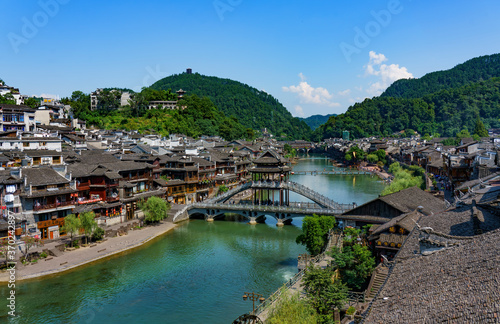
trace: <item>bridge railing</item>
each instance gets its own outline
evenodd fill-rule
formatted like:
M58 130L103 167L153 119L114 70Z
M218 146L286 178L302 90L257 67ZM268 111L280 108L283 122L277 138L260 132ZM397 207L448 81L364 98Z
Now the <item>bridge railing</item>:
M340 209L340 204L324 196L305 186L295 182L288 182L287 185L288 187L312 200L317 202L328 207L339 209Z
M303 277L307 270L307 267L306 267L300 271L280 288L271 295L262 303L256 308L255 313L257 316L263 312L267 308L275 302L281 298L282 294L292 287ZM328 234L328 243L320 254L313 258L309 260L313 265L321 261L325 256L331 246L332 246L334 237L337 239L336 244L337 246L339 241L342 242L342 233L332 229ZM355 298L359 298L358 294L355 297ZM362 299L364 300L364 293ZM349 295L349 299L352 297ZM332 266L334 265L332 262Z
M314 201L319 204L329 208L341 210L347 210L356 207L356 203L350 204L340 204L324 196L305 186L295 182L289 181L288 182L282 181L249 181L249 182L234 188L218 196L206 200L206 202L213 203L219 202L249 188L259 188L282 189L288 189L296 192Z
M316 214L341 214L347 210L339 209L326 208L322 208L316 205L315 204L316 208L303 208L284 206L263 205L253 204L237 204L215 203L209 203L204 202L200 203L195 203L191 205L193 208L208 209L247 211L257 211L262 213L271 215L275 213L305 214L309 215Z
M206 200L206 202L212 202L210 203L218 202L224 200L224 199L232 196L239 192L247 189L251 187L252 183L253 182L248 182L244 184L231 189L226 192L222 194Z
M281 287L256 307L255 311L255 315L259 316L264 310L270 306L275 302L281 298L281 295L294 285L302 278L306 271L306 269L303 269L295 275Z

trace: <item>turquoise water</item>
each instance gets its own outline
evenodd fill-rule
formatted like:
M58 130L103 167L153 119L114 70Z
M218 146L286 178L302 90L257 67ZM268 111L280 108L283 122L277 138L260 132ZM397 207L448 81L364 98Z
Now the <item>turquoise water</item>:
M138 249L60 275L18 284L16 292L17 318L9 321L13 323L224 323L230 323L238 316L251 310L252 303L241 298L244 292L254 292L268 296L297 272L297 256L306 250L295 243L295 239L300 233L301 219L294 220L292 225L278 228L273 218L267 218L266 224L248 225L244 222L220 221L210 223L200 220L186 222L172 231ZM304 176L294 175L292 179L316 190L341 203L363 203L377 196L383 188L383 183L369 176ZM300 161L293 169L311 170L332 167L326 158L312 158ZM0 322L6 318L7 308L0 312ZM2 296L7 296L7 287L1 286L0 291Z
M291 180L302 184L339 203L347 204L355 202L359 205L375 198L381 193L385 186L381 180L377 176L361 175L292 175ZM333 171L333 166L330 160L323 156L315 156L299 159L298 163L292 167L294 171ZM294 193L290 193L290 197L291 201L308 201L307 199Z

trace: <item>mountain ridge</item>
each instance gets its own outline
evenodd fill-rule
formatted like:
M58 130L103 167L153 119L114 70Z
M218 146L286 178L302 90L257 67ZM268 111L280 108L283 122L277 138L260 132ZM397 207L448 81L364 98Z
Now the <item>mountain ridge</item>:
M267 129L278 137L290 139L309 139L312 133L310 128L304 121L292 116L290 112L275 98L271 95L241 82L225 78L221 78L214 76L207 76L197 73L182 73L168 76L152 84L150 88L157 90L166 90L171 89L175 91L181 88L188 94L193 94L202 97L206 96L227 116L235 116L241 124L248 128L259 130Z
M450 88L457 88L469 84L481 81L485 81L493 77L500 77L500 54L493 54L476 57L457 65L451 69L431 72L426 74L420 78L404 79L397 80L386 89L379 97L411 98L417 98Z

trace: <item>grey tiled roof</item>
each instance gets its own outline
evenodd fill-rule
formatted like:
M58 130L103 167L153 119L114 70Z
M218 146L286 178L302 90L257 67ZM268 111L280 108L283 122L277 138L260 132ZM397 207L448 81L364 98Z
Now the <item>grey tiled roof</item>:
M116 161L118 162L110 163L100 163L100 165L104 166L110 170L118 172L122 171L126 171L139 170L147 168L152 167L152 166L146 163L135 162L131 161Z
M70 181L51 168L45 167L39 167L35 168L29 168L23 169L22 174L27 177L27 183L30 184L30 183L34 186L38 186L54 184L60 184L69 183Z
M407 213L416 209L420 206L423 206L422 213L426 215L436 212L444 210L445 206L443 201L435 197L431 194L422 190L416 186L401 191L378 198L386 203L399 210L405 213Z
M408 253L404 259L399 255L386 283L376 298L364 323L490 323L500 323L500 258L498 254L500 247L500 229L489 233L462 240L460 243L428 255L417 254L412 256ZM420 231L416 230L411 236L418 237ZM407 239L405 246L409 243Z

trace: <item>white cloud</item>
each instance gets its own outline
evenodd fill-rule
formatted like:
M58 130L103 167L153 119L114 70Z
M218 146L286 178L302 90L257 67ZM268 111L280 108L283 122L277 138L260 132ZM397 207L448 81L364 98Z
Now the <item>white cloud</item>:
M41 93L43 94L39 94L41 95L37 97L41 97L46 98L58 99L58 100L60 99L59 95L51 94Z
M397 64L392 64L388 65L382 63L388 60L384 54L378 54L373 51L369 51L369 61L365 68L365 76L375 76L379 78L379 80L370 84L370 85L366 92L374 96L379 95L389 86L395 81L401 79L413 78L412 73L408 72L407 67L401 67Z
M351 93L351 89L346 89L346 90L338 92L338 95L341 96L346 96L350 94Z
M331 101L333 95L329 93L327 89L320 87L315 88L310 85L305 81L306 77L301 73L299 73L299 77L301 78L301 82L297 85L293 85L288 87L283 86L282 91L296 93L299 97L301 103L318 104L330 106L331 107L338 106L341 104Z
M305 115L303 111L303 108L301 106L297 105L296 107L295 105L295 110L296 116L300 117L304 117Z

